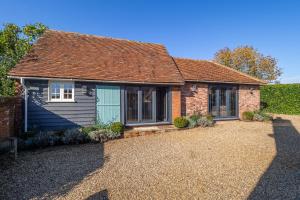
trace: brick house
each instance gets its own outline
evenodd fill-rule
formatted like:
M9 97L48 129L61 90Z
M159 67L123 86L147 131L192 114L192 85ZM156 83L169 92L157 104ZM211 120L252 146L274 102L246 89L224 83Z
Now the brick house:
M49 30L34 44L32 49L9 73L10 78L19 80L25 89L26 96L25 101L25 131L32 128L49 129L55 129L79 126L85 126L97 123L108 123L114 121L120 121L127 126L170 124L177 117L183 115L190 115L194 113L212 114L217 119L238 119L242 112L249 110L258 110L260 98L259 86L266 83L257 79L227 67L210 61L175 58L169 55L164 45L72 33Z

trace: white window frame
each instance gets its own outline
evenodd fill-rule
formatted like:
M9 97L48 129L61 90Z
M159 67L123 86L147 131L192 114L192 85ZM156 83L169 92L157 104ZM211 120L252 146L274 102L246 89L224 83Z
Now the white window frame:
M70 81L48 81L48 101L51 102L75 102L74 98L75 94L75 90L74 87L75 89L74 85L75 86L74 82ZM52 99L52 84L54 83L58 83L60 86L60 98L58 99ZM70 99L65 99L64 96L64 84L67 84L65 83L73 85L72 86L72 98Z

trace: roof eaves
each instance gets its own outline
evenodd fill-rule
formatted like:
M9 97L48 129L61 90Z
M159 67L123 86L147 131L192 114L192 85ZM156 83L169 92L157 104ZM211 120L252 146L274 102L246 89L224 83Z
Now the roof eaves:
M259 83L255 82L257 83L245 82L239 82L223 81L219 81L205 80L189 79L185 80L187 82L192 82L207 83L221 83L230 84L245 85L264 85L266 84Z
M143 81L145 82L133 81L127 81L119 80L121 81L107 80L100 80L90 79L72 78L53 77L43 77L35 76L17 75L9 75L8 78L15 79L23 78L35 80L62 80L77 81L90 82L109 83L129 84L134 84L153 85L184 85L184 81L178 82L149 82Z

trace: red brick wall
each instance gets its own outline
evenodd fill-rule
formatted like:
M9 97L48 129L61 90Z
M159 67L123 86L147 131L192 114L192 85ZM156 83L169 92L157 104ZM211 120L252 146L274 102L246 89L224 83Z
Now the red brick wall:
M208 112L208 84L202 83L187 83L181 88L182 94L181 98L182 110L182 115L191 115L195 113L207 114ZM196 91L192 91L192 88L194 84L196 87Z
M8 137L17 136L19 132L20 134L22 123L22 98L20 97L0 97L0 140Z
M172 88L172 120L173 122L175 118L181 116L181 91L180 87L176 86L175 86L173 87Z
M241 117L243 112L247 111L251 111L258 110L260 107L260 90L259 86L244 85L240 85L239 88L239 116Z

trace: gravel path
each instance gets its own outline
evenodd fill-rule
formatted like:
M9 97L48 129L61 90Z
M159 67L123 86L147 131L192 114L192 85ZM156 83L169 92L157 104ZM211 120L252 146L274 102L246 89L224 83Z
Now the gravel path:
M300 199L300 117L281 116L281 120L277 120L273 123L245 122L236 121L226 122L219 122L214 128L201 128L184 131L111 141L103 145L99 144L92 144L73 146L65 146L49 148L32 152L22 152L17 162L5 162L2 157L0 169L0 199L248 199Z

